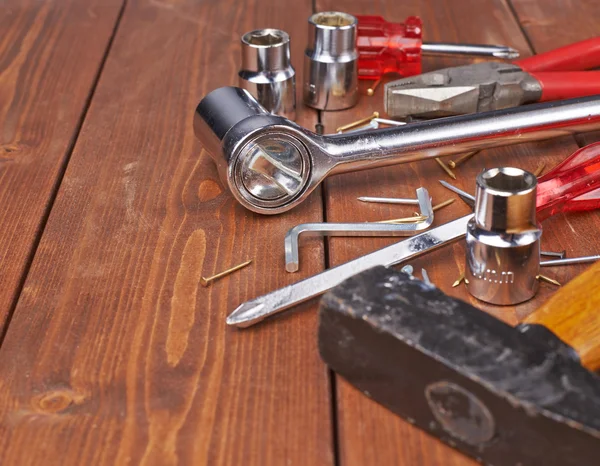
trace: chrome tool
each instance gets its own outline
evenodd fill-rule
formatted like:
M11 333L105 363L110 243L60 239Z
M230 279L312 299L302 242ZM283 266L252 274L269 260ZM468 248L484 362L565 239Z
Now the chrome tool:
M294 121L296 117L295 71L292 66L290 56L290 38L286 32L276 29L258 29L244 34L241 39L242 63L239 73L239 83L240 87L249 91L266 110Z
M360 170L467 152L473 150L548 138L579 132L600 129L600 96L554 102L479 114L407 124L403 126L348 134L320 136L303 128L284 118L270 114L246 91L233 87L224 87L209 93L197 106L194 119L195 133L208 153L213 157L223 180L237 200L248 209L263 214L277 214L289 210L303 201L327 175Z
M384 107L388 115L394 118L404 118L408 117L431 118L502 109L540 101L548 101L600 94L600 71L579 71L600 66L600 37L580 42L545 53L519 60L513 63L487 62L439 70L390 82L385 85Z
M467 224L472 215L468 215L458 219L416 235L387 247L366 255L303 280L244 303L234 310L227 318L227 324L239 327L247 327L257 323L268 317L281 312L289 308L320 295L353 275L378 265L391 266L415 257L464 237Z
M299 268L299 245L300 235L335 236L409 236L417 232L425 230L430 227L434 219L434 215L430 197L428 191L423 187L416 190L422 218L412 223L375 223L371 222L351 223L311 223L299 224L288 231L284 239L285 261L285 267L287 272L296 272Z
M357 66L358 54L356 46L356 35L357 21L354 16L341 12L320 12L312 15L308 21L308 44L305 51L304 72L304 88L303 92L305 105L322 110L339 110L349 108L355 105L358 100L358 73Z
M551 260L547 261L543 261L540 265L543 267L560 266L585 263L594 262L600 260L600 255L590 255L592 256L587 256L571 258Z
M470 294L483 301L498 305L514 305L530 299L537 293L540 262L540 239L543 231L538 227L536 219L536 196L537 180L533 174L517 168L496 168L480 173L477 177L477 187L474 214L467 227L465 283Z

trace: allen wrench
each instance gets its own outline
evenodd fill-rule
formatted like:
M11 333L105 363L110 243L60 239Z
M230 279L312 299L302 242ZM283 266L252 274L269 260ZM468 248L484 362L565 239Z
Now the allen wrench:
M407 236L425 230L430 227L434 219L432 203L427 189L421 187L416 190L417 198L420 208L422 219L411 223L377 223L371 222L349 223L307 223L297 225L288 231L284 240L286 272L296 272L299 268L299 243L300 235L332 236Z

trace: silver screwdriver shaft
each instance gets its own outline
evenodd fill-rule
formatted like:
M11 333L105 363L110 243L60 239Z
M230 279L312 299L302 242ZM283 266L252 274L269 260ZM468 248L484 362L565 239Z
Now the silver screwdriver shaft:
M247 327L259 322L268 317L322 294L352 276L373 267L380 265L388 267L418 256L459 239L465 236L468 222L474 215L468 215L455 220L351 261L323 272L291 285L282 288L242 304L227 317L226 324L241 327Z
M421 48L422 53L429 55L454 55L477 56L483 56L507 59L514 59L518 58L520 54L517 50L511 47L500 45L459 44L449 43L429 43L423 42Z

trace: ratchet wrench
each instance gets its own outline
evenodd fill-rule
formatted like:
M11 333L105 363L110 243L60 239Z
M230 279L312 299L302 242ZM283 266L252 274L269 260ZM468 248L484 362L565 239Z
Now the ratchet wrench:
M289 210L303 201L318 185L328 175L378 167L473 151L480 149L543 139L596 129L600 129L600 96L587 97L546 103L476 114L408 124L403 126L349 134L319 135L309 131L282 117L270 114L246 91L233 87L224 87L209 93L197 106L194 121L195 134L215 161L221 177L236 199L249 210L264 214L276 214Z

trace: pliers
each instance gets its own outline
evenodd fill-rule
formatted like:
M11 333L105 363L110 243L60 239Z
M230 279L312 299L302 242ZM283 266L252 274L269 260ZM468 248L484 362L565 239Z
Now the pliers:
M394 81L385 85L384 103L386 112L393 118L415 117L420 118L430 118L456 115L507 108L534 102L555 100L600 94L600 71L580 71L600 66L600 37L565 46L555 50L509 63L495 62L488 62L443 69Z

